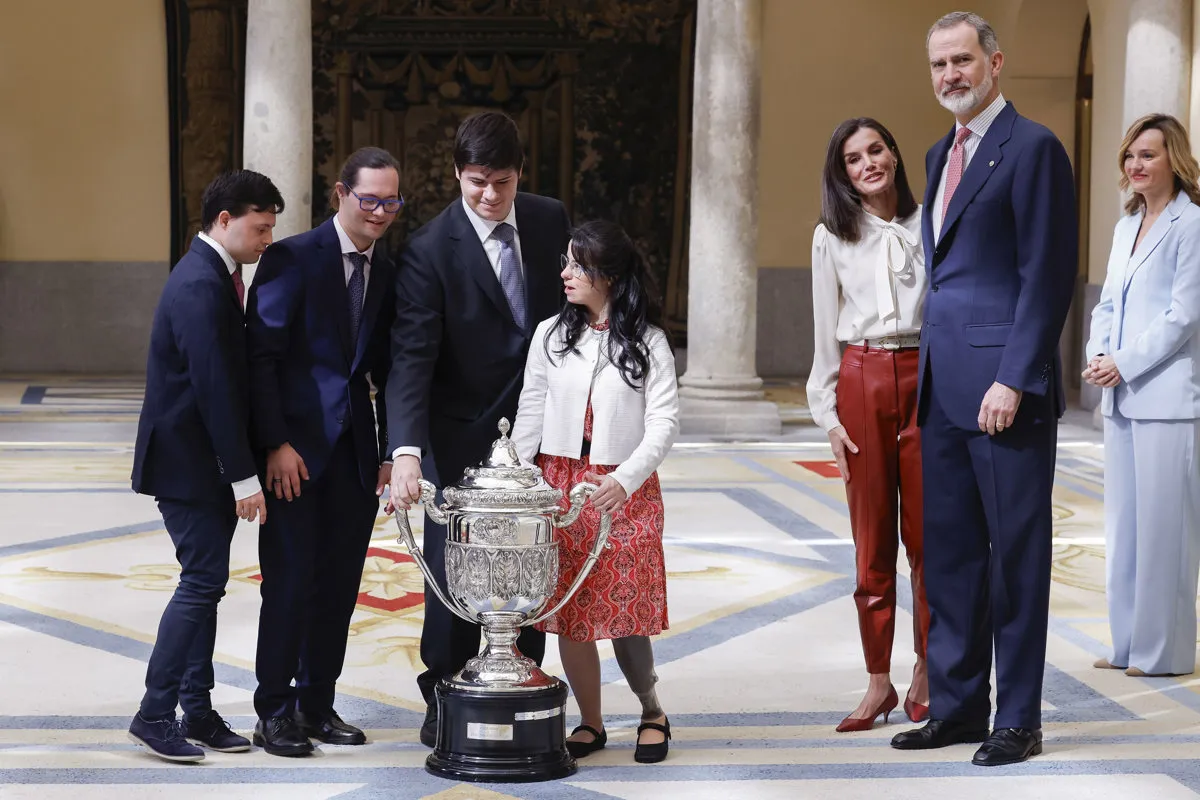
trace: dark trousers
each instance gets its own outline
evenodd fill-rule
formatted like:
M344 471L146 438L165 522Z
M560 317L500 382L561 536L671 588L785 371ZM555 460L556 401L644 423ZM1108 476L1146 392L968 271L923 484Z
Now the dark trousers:
M867 671L872 674L890 673L896 613L896 566L899 544L902 539L909 564L914 605L914 648L918 657L925 659L929 618L923 578L922 485L920 432L916 423L919 352L914 348L897 351L851 345L844 350L837 387L837 411L848 436L859 447L859 454L846 453L850 479L845 485L856 557L856 587L854 595Z
M212 662L217 624L217 606L224 594L229 574L230 547L237 521L235 506L231 499L226 502L181 501L159 498L157 502L181 568L179 583L162 616L146 675L146 691L140 706L140 714L147 719L174 718L177 704L187 717L198 717L211 710L210 694L215 682Z
M377 496L362 485L351 433L347 432L339 439L322 474L302 486L300 496L289 502L267 494L268 522L260 528L259 553L262 578L260 618L256 662L258 685L253 699L258 717L290 716L296 710L318 717L333 711L335 687L344 663L350 619L356 606L364 563L379 505Z
M935 377L927 382L928 415L921 433L925 493L924 526L926 591L932 619L927 650L932 719L977 722L986 721L990 713L990 674L994 644L997 679L996 728L1041 728L1041 698L1046 650L1052 540L1052 495L1057 439L1056 423L1030 423L1019 414L1014 426L994 436L953 426L939 403ZM1022 402L1040 402L1043 398L1025 397Z
M427 669L418 676L418 684L427 704L434 704L434 688L440 679L450 677L463 668L468 660L479 654L481 642L481 629L479 625L467 622L448 610L427 585L425 592L425 607L420 649L422 659ZM425 557L441 588L446 590L445 561L445 526L436 524L426 515L424 526L423 549ZM530 627L523 627L516 644L520 652L541 665L545 651L545 634Z

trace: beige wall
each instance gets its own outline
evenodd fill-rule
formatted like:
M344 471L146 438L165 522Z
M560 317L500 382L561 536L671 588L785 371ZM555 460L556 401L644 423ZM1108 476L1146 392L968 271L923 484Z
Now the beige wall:
M924 158L927 149L948 131L954 120L933 99L924 47L925 35L931 22L960 5L942 0L840 0L836 3L815 4L793 0L764 0L759 217L759 257L763 267L808 267L810 262L811 232L820 211L820 176L827 139L839 122L853 116L874 116L892 130L902 151L913 190L920 197L925 185ZM978 0L968 5L993 23L1007 58L1001 80L1002 90L1022 113L1052 128L1073 155L1075 76L1083 26L1087 13L1086 0Z
M164 3L160 0L82 0L68 4L45 2L6 3L0 33L0 257L0 261L166 261L169 256L170 223L168 105Z

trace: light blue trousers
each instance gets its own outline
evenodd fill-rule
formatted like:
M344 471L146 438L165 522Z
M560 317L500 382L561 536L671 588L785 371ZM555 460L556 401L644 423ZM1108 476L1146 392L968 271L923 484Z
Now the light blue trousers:
M1113 645L1109 663L1122 667L1136 667L1149 674L1187 674L1195 671L1197 628L1197 581L1200 570L1200 420L1156 421L1130 420L1115 412L1105 420L1105 490L1107 598Z

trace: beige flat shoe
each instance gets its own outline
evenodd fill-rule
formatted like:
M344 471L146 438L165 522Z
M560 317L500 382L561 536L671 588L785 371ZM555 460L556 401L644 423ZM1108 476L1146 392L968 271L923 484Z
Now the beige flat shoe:
M1130 667L1124 671L1126 675L1132 677L1153 677L1157 678L1164 677L1179 677L1184 673L1147 673L1136 667Z
M1124 669L1124 668L1113 665L1105 658L1100 658L1093 663L1093 667L1099 669Z

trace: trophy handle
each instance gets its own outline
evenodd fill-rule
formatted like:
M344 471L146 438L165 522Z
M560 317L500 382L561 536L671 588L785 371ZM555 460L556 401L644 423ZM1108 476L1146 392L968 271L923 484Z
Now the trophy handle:
M579 573L558 604L551 610L524 624L531 625L541 622L557 613L574 595L590 573L602 550L607 546L611 528L612 519L610 514L602 514L597 538ZM581 512L583 503L598 487L591 484L581 483L574 486L570 493L572 504L569 510L554 521L555 527L565 527L575 521Z
M449 610L465 620L476 624L480 621L475 616L466 614L446 596L432 573L414 536L406 510L398 507L394 510L394 517L400 533L397 541L408 549L424 575L427 586L431 587L438 598ZM421 491L417 501L435 522L443 525L447 520L447 515L435 505L436 486L422 478L419 482Z

